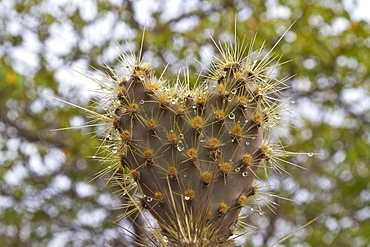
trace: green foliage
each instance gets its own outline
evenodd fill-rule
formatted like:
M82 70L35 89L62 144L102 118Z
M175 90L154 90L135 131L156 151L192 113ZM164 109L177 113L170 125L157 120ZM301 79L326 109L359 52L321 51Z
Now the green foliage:
M266 39L266 49L270 49L295 20L294 25L275 49L276 54L284 54L282 61L291 61L279 69L280 77L297 75L286 82L292 87L284 92L294 114L291 118L304 121L293 121L294 125L286 133L290 138L282 138L297 152L313 152L318 154L311 158L304 154L293 157L291 161L308 169L289 168L290 177L274 175L270 177L273 193L292 199L293 203L275 199L282 206L275 209L275 214L267 212L264 218L252 214L248 217L257 228L256 233L250 236L245 246L263 246L270 245L314 217L319 216L317 221L286 240L281 246L367 246L369 242L370 199L369 170L369 75L370 61L368 57L370 25L366 22L353 19L342 1L304 1L206 1L198 0L192 5L185 2L177 13L167 12L171 8L165 3L154 2L154 8L147 20L144 54L160 72L170 62L165 76L174 82L180 68L189 65L191 75L198 73L206 74L196 59L209 68L209 60L203 51L214 49L209 34L216 40L227 41L234 33L234 21L237 14L237 35L251 41L257 32L255 47L259 47ZM90 134L100 127L89 127L82 130L50 131L79 123L83 125L92 120L82 111L64 104L46 95L53 95L78 105L86 106L91 96L82 93L80 85L89 85L73 69L101 68L103 64L117 65L117 42L127 51L126 41L129 33L133 36L134 52L138 49L144 24L143 13L137 12L144 6L132 1L92 1L81 4L58 1L0 1L0 216L0 246L57 246L58 239L67 246L101 246L106 243L112 246L129 246L120 229L108 221L115 221L120 212L112 208L125 200L109 195L112 189L104 186L105 180L95 180L87 185L88 181L104 166L87 156L93 156L100 142ZM279 9L288 15L278 15Z

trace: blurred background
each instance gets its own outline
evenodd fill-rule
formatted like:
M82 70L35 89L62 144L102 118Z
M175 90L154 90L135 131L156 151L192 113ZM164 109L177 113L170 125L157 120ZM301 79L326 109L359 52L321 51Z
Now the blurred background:
M283 55L281 62L289 61L278 70L279 77L296 75L286 82L292 87L284 91L290 113L290 127L284 130L283 142L289 146L287 150L305 153L289 159L307 170L285 165L286 169L291 175L277 174L270 176L270 192L293 200L271 199L282 206L276 208L274 213L265 208L265 216L251 213L245 222L256 227L255 233L248 234L237 243L243 246L269 246L315 217L316 221L277 246L315 247L320 246L353 247L370 246L370 58L370 21L366 1L341 0L227 0L156 1L102 0L1 0L0 8L0 246L12 247L33 246L131 246L130 241L114 223L121 212L114 209L122 202L114 188L104 187L105 180L90 181L98 171L109 164L101 164L92 158L99 144L99 138L92 134L98 127L59 131L50 130L84 125L91 119L81 110L56 100L50 95L84 107L92 104L98 88L95 83L79 73L90 75L91 66L104 71L103 64L119 65L118 58L122 50L132 49L138 51L145 25L144 57L153 63L158 76L169 63L164 77L174 81L177 73L188 64L192 81L210 65L210 59L217 51L210 37L225 42L233 41L235 17L237 36L249 42L256 36L254 48L259 48L264 41L268 51L295 20L295 23L274 50L276 55ZM122 226L128 222L117 221Z

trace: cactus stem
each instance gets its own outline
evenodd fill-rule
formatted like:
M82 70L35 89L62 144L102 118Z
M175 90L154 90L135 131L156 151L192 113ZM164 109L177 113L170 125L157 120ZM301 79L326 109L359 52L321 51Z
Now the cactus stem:
M252 51L254 39L249 47L235 40L235 44L223 44L214 42L221 55L212 65L205 82L196 85L190 90L189 71L184 80L177 79L172 87L162 79L163 73L158 80L152 71L150 64L143 62L141 57L142 49L138 55L123 53L121 58L125 66L123 76L109 67L101 82L97 80L102 89L102 100L97 107L102 107L107 113L102 114L82 108L99 121L103 121L107 126L101 145L95 155L101 157L102 162L113 163L97 174L101 177L113 172L109 178L128 202L121 206L125 211L124 217L130 217L145 210L149 211L159 225L160 230L152 226L155 239L147 237L153 246L176 246L197 247L230 246L240 211L243 207L264 214L259 203L265 203L272 211L277 204L260 191L260 185L253 185L259 169L264 170L266 179L269 169L275 172L287 172L282 164L293 164L283 159L293 154L283 147L274 126L283 123L280 113L285 111L281 97L281 90L288 87L285 83L289 78L278 80L272 78L272 71L281 64L280 58L265 51L265 47Z

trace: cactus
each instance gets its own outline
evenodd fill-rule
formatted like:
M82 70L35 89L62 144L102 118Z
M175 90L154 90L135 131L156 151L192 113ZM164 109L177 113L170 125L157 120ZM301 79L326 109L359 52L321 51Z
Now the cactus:
M123 205L124 217L129 217L144 210L150 212L159 225L151 229L151 235L142 246L232 246L232 236L235 232L242 207L250 207L259 189L255 182L259 168L267 174L268 168L278 172L285 171L280 161L290 153L284 150L276 136L271 134L280 123L280 113L284 108L281 103L280 91L286 88L285 79L279 80L271 77L273 71L279 64L279 60L263 47L254 52L237 43L230 45L215 44L222 56L214 62L206 78L191 89L187 79L182 82L179 78L172 86L160 78L156 78L149 64L142 60L139 53L137 57L123 54L123 62L127 72L122 74L110 67L105 80L97 80L105 93L102 104L107 113L98 117L108 123L102 146L111 153L102 160L111 164L99 174L113 173L110 178L114 185L120 186L122 192L127 202Z

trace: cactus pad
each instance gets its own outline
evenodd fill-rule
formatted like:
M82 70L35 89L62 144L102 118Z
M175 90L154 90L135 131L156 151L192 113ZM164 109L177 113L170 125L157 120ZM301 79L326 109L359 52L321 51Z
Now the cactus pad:
M110 170L114 172L113 180L123 188L124 194L129 194L125 215L132 215L132 208L149 211L158 224L158 230L152 229L158 239L147 246L226 246L231 244L230 236L234 234L241 209L251 202L250 198L256 194L255 177L259 167L281 170L282 168L276 161L276 155L281 155L283 149L273 141L269 134L274 125L279 125L280 90L286 87L283 80L279 80L269 77L276 65L270 65L276 59L262 49L244 54L245 49L235 46L218 46L222 57L214 62L208 77L190 89L189 83L178 81L171 86L161 79L156 78L149 64L139 59L133 59L130 63L128 57L123 58L129 71L122 75L112 69L107 83L99 82L109 93L103 98L106 105L109 128L104 140L118 162Z

